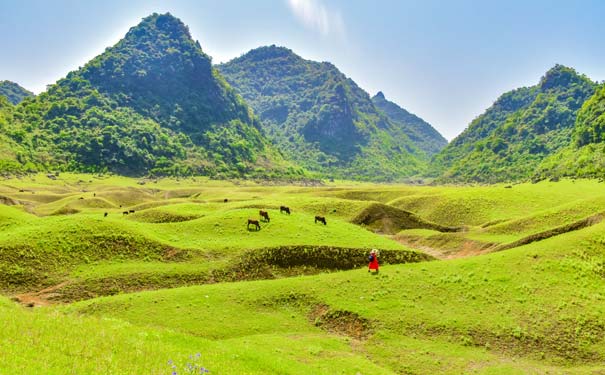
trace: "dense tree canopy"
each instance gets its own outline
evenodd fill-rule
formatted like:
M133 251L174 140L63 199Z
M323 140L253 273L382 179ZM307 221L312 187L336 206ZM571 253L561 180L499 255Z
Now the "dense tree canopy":
M306 168L327 176L381 180L394 180L419 173L425 168L426 156L410 139L404 128L392 122L374 106L368 94L330 63L305 60L287 48L269 46L255 49L240 57L217 67L227 80L257 112L267 133L276 145L280 147L287 156Z
M18 104L24 99L35 95L33 93L25 89L16 83L9 81L5 80L0 82L0 96L3 96L7 98L10 103L14 104Z
M441 180L471 182L493 182L526 179L534 175L536 169L543 159L557 152L570 144L578 111L595 90L595 83L570 68L558 65L546 73L538 85L509 92L500 97L486 112L474 120L464 132L450 143L443 151L434 158L432 166L434 176L440 176Z
M378 92L372 99L374 105L388 117L390 121L399 126L408 136L416 146L430 156L436 154L447 145L447 140L436 130L428 123L419 117L402 108L395 103L387 100L382 92Z
M152 173L167 174L205 174L222 176L281 173L289 166L265 139L251 110L211 65L211 60L192 39L185 25L169 14L153 14L131 29L122 40L78 70L70 73L42 94L15 107L13 125L5 132L9 137L30 149L30 159L41 167L88 171L109 171L132 175Z

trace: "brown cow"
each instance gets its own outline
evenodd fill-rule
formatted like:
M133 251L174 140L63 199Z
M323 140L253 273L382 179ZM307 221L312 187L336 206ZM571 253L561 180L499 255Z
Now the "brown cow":
M254 219L248 219L247 225L247 229L250 229L250 225L254 225L257 231L261 229L259 221Z
M280 213L285 212L286 212L289 216L291 212L289 207L285 206L280 206Z
M266 222L270 222L270 218L268 212L266 211L260 210L259 213L260 216L265 219Z
M321 216L315 216L315 223L319 222L325 224L323 225L327 225L327 223L325 217Z

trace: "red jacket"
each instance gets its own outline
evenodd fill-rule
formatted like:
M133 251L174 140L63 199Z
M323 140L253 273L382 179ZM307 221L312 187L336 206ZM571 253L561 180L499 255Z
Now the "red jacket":
M375 254L371 254L370 256L369 269L371 269L378 270L379 266L378 260L376 255Z

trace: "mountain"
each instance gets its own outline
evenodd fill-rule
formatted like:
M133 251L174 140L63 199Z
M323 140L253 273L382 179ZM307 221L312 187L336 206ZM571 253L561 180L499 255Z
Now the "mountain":
M471 122L467 129L434 157L432 165L432 174L440 176L439 181L470 182L496 182L528 179L535 174L536 168L545 158L558 152L570 144L578 111L586 100L595 92L596 84L586 77L567 67L556 65L545 74L537 85L518 89L504 94L484 113Z
M399 126L408 136L416 146L430 156L436 154L447 145L447 140L436 130L428 123L419 117L410 113L395 103L387 100L382 92L378 92L372 99L375 107L384 113L388 117L390 121Z
M21 102L25 98L34 96L33 93L25 89L16 83L9 81L5 80L0 82L0 96L5 96L13 104L17 104Z
M149 173L172 174L201 174L219 176L266 174L289 166L265 138L252 111L212 66L210 57L203 52L198 42L192 39L188 29L181 21L169 14L153 14L128 31L124 38L78 70L70 73L37 97L15 108L19 118L9 135L32 150L32 159L44 167L58 167L82 171L109 171L131 175L140 175Z
M573 135L573 142L566 148L544 160L539 167L536 178L569 177L586 177L591 178L598 177L605 178L605 85L602 85L591 98L587 100L578 112Z
M427 156L414 145L401 126L392 122L374 106L368 94L330 63L305 60L286 48L273 45L252 50L240 57L216 67L226 79L255 110L260 117L263 128L271 139L288 157L304 167L325 176L352 179L361 179L382 181L395 180L414 175L424 170Z

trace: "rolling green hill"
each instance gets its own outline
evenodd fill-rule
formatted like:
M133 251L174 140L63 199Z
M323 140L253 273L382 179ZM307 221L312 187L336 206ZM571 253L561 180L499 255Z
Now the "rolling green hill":
M416 146L428 155L432 156L437 153L447 145L447 140L427 122L415 115L410 113L395 103L387 100L382 92L378 92L371 100L378 109L386 114L390 121L400 126Z
M408 127L391 121L375 107L368 94L330 63L305 60L287 48L268 46L252 50L240 57L217 67L227 80L259 114L264 128L271 139L290 158L302 166L323 175L341 178L384 181L401 179L421 172L425 168L426 156L407 134Z
M558 152L570 144L578 111L584 103L594 92L596 85L585 76L579 74L573 69L558 65L546 73L536 86L521 88L504 94L484 113L475 119L462 134L455 139L439 154L434 157L432 167L434 175L439 175L442 181L475 182L496 182L528 179L533 176L538 166L543 159Z
M6 80L0 82L0 96L5 96L11 103L15 105L21 102L25 98L34 96L34 94L22 87L16 83Z
M218 181L205 178L134 179L125 177L62 173L54 178L42 174L5 178L0 183L0 316L4 323L0 340L1 371L14 373L147 374L191 373L194 365L209 369L212 374L461 374L598 374L605 359L605 299L603 292L605 192L597 180L566 180L523 184L457 187L336 183L321 187L265 186L247 181ZM373 246L380 249L381 273L367 273L367 253ZM258 231L246 229L247 218L257 218L261 208L272 216ZM316 214L328 217L327 226L313 221ZM292 214L280 213L279 205L289 205Z
M37 97L15 108L15 122L7 133L13 140L28 147L32 158L40 167L86 171L110 171L128 175L161 174L198 174L219 176L248 175L267 175L285 169L288 165L281 156L266 140L251 110L212 66L210 57L205 54L182 22L169 14L153 14L131 29L124 38L78 70L70 73Z

